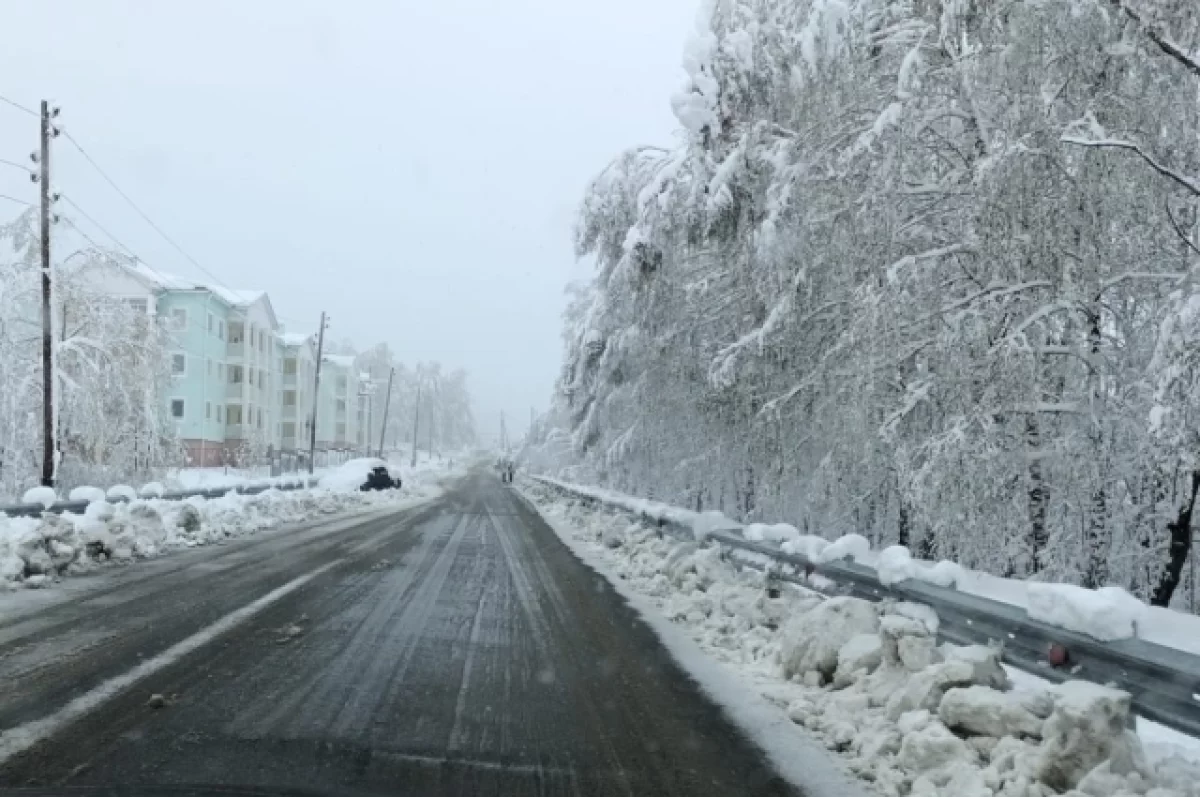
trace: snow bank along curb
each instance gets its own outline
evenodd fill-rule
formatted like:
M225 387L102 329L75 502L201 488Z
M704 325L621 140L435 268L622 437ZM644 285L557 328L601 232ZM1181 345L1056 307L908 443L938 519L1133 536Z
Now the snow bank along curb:
M808 589L781 583L776 572L740 567L726 548L662 535L659 529L534 486L528 491L560 534L576 537L568 542L598 561L623 590L646 597L667 619L688 630L700 647L776 703L796 723L808 729L879 793L899 797L1044 797L1062 793L1077 797L1200 797L1200 761L1173 755L1148 758L1138 736L1128 730L1132 700L1127 692L1078 680L1035 688L1013 689L998 647L937 643L939 618L929 607L887 598L874 602L851 596L826 597Z
M167 500L182 500L193 497L218 498L228 493L235 492L250 495L273 489L284 491L309 488L317 483L317 477L304 477L296 476L217 487L167 492L160 482L150 482L138 490L126 485L115 485L106 491L93 487L78 487L72 490L66 500L61 500L52 488L42 487L32 488L24 493L22 503L13 505L0 505L0 514L16 517L39 517L45 511L82 513L92 501L103 499L113 503L132 501L137 498L159 498Z
M715 512L698 513L605 490L536 477L537 482L570 496L625 512L686 539L713 540L743 556L760 559L757 565L769 567L776 577L814 589L876 601L889 599L930 605L940 618L940 637L954 643L1001 643L1004 661L1053 681L1075 678L1102 684L1114 684L1133 694L1133 710L1140 715L1196 737L1200 731L1200 656L1137 639L1114 638L1104 641L1049 624L1056 614L1069 620L1084 614L1091 623L1099 625L1099 610L1107 611L1111 629L1135 620L1127 602L1102 592L1090 603L1076 594L1090 591L1064 585L1038 585L1033 592L1044 606L1038 620L1023 608L936 584L937 580L950 574L960 583L967 575L948 562L940 575L921 579L898 578L898 571L926 566L905 560L892 549L871 557L867 540L853 534L832 543L820 538L802 536L787 524L742 526ZM1067 656L1061 666L1050 666L1051 648ZM1195 622L1190 616L1172 612L1180 624ZM856 557L858 562L843 560L843 556ZM878 570L860 562L877 563Z
M179 500L153 497L119 501L100 499L86 503L81 512L43 512L37 517L0 515L0 590L42 587L63 576L87 572L105 563L127 563L153 557L170 550L207 544L283 525L341 513L381 509L436 496L440 490L422 478L409 479L402 489L378 492L316 488L284 490L274 486L251 493L228 490L205 491Z

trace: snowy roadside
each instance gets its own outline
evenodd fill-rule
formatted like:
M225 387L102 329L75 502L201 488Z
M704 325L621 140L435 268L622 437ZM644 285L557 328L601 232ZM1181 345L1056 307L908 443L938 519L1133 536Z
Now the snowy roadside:
M739 688L772 702L776 719L789 717L828 750L838 754L844 767L880 794L922 797L1043 797L1054 794L1101 797L1196 797L1200 794L1200 742L1139 722L1137 735L1125 729L1132 721L1128 694L1077 680L1057 687L1005 671L994 648L936 644L937 617L928 606L895 603L874 604L848 597L827 598L789 584L773 582L757 571L737 568L717 547L677 541L611 510L588 508L545 487L527 482L522 490L570 547L625 594L654 627L683 632L704 656L676 656L697 678L763 746L787 777L797 778L784 747L799 750L801 777L814 769L802 737L783 739L777 726L745 715L744 707L728 696ZM813 791L813 784L803 776L798 782Z
M322 487L285 491L273 488L253 495L231 492L213 500L197 496L178 501L151 497L109 503L100 492L83 513L45 514L41 517L11 517L0 514L0 592L29 588L44 588L63 578L112 564L125 564L166 554L173 550L206 545L320 517L362 513L414 505L437 497L442 492L437 483L452 472L448 470L425 469L407 474L402 489L364 493L344 485L361 483L356 474L340 481L335 474L322 479Z
M833 542L817 536L801 534L795 527L785 523L772 524L756 523L742 526L716 511L696 512L601 488L547 480L635 514L689 526L699 534L718 529L740 532L747 540L773 545L784 553L801 555L820 565L847 558L876 572L881 583L888 585L911 579L1008 604L1025 610L1031 619L1106 641L1135 638L1200 656L1200 616L1165 608L1148 606L1118 586L1093 590L1072 585L1003 578L972 570L950 561L931 562L914 558L907 547L896 545L874 551L867 538L850 533Z

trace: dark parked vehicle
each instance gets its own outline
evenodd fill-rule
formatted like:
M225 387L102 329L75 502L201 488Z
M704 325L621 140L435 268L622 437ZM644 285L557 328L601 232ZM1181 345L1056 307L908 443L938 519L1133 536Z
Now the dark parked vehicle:
M373 468L368 475L365 483L359 489L363 491L382 490L399 488L403 485L400 479L391 477L388 470L385 466L378 466Z

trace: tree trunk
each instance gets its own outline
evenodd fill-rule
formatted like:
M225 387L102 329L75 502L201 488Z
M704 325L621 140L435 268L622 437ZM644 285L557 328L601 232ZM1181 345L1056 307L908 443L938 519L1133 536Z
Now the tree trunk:
M1184 565L1191 551L1192 535L1192 515L1200 485L1200 471L1192 471L1191 476L1191 490L1186 502L1179 512L1177 519L1168 525L1170 536L1168 552L1168 563L1150 600L1151 605L1161 607L1169 606L1172 596L1180 581Z
M1026 419L1026 436L1028 448L1034 455L1030 460L1028 471L1029 475L1028 508L1030 527L1028 542L1029 550L1029 574L1040 572L1043 568L1042 558L1048 539L1046 525L1047 503L1047 492L1043 481L1040 460L1040 437L1037 419L1032 413Z
M911 521L907 504L902 497L899 502L898 513L898 544L908 548L911 534Z

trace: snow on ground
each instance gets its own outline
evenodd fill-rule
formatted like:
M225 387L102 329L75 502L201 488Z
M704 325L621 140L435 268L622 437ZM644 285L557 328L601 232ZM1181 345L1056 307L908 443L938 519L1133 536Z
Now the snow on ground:
M1055 793L1081 797L1200 797L1200 742L1139 721L1137 735L1126 732L1131 702L1127 693L1077 680L1057 687L1005 669L993 647L936 644L936 618L929 607L889 602L874 604L848 597L830 598L774 579L770 572L738 567L719 547L681 541L615 511L590 507L539 485L526 483L524 490L567 544L627 595L687 667L738 722L748 729L786 775L814 793L840 794L835 771L818 763L802 738L786 732L767 715L750 712L731 694L751 690L750 703L761 708L759 697L774 705L774 718L788 716L828 750L838 754L842 765L878 794L918 797L1046 797ZM677 637L681 632L708 656L679 655L663 626ZM851 555L862 553L856 540L843 544ZM889 566L903 568L904 557L893 552ZM820 770L816 788L805 775Z
M572 490L653 520L671 520L699 530L701 517L705 528L739 531L750 541L779 545L781 551L805 557L818 564L847 559L876 570L882 583L891 585L911 578L942 587L952 587L961 591L1025 609L1032 619L1107 641L1133 637L1200 656L1200 616L1144 604L1117 586L1095 590L1069 585L1032 582L1002 578L967 569L952 561L930 562L913 558L908 548L894 545L879 552L871 549L869 541L857 534L849 534L831 542L820 537L767 533L767 529L792 529L785 524L741 526L715 512L697 513L601 488L561 483Z
M335 485L285 491L273 488L254 495L231 492L213 500L197 496L178 501L150 497L124 502L93 500L82 514L64 513L31 518L0 515L0 590L44 587L65 576L82 573L109 563L128 563L165 554L174 549L204 545L284 525L340 513L369 511L435 497L440 491L435 482L450 470L428 466L405 474L403 489L377 492L361 492L356 489L361 482L346 478L330 480ZM146 485L141 494L155 495Z

